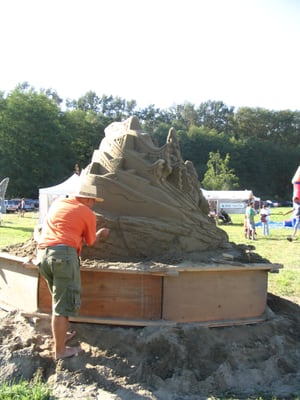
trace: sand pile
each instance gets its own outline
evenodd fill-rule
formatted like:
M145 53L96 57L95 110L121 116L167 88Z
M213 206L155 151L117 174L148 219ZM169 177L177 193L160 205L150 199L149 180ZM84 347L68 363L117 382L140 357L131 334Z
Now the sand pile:
M10 381L22 378L29 380L38 372L44 381L53 387L54 394L61 399L122 399L197 400L211 396L229 395L244 398L261 395L265 397L293 398L300 395L300 306L269 294L268 302L269 320L255 325L215 328L206 328L196 324L179 324L169 327L153 327L133 328L73 323L72 328L78 332L72 343L81 343L86 353L70 359L54 362L51 356L52 343L49 319L41 319L26 317L17 312L9 313L1 311L0 328L1 347L0 358L0 381Z

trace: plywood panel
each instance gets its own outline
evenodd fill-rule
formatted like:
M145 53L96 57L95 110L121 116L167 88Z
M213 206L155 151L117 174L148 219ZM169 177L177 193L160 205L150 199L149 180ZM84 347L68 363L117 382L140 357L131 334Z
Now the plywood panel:
M257 317L262 315L265 311L266 307L267 287L267 271L240 271L200 272L181 272L178 277L164 277L163 312L163 319L181 322L213 321L231 319L229 320Z
M16 309L27 311L37 311L37 298L38 276L37 270L25 268L21 263L11 262L7 259L5 262L1 261L0 274L0 302L8 305Z
M161 318L161 307L162 299L161 295L162 289L162 277L136 274L103 273L82 271L81 275L82 281L82 303L80 311L80 315L87 316L93 316L113 318L138 319L154 320Z
M82 306L79 312L79 319L101 323L118 323L132 325L146 325L150 323L191 322L207 323L211 326L230 325L252 321L257 321L263 317L266 310L267 288L267 276L271 264L232 265L227 264L222 265L192 266L182 265L178 268L172 268L166 271L155 271L155 275L146 274L141 270L136 273L132 271L101 271L81 270L82 284ZM15 309L31 312L39 311L43 313L51 313L51 297L46 283L43 278L39 277L38 270L33 264L27 263L26 259L0 253L0 303Z
M81 305L79 312L79 316L84 316L110 318L137 319L154 320L161 319L162 287L162 278L158 276L139 275L86 271L81 271L82 288ZM51 312L51 297L45 280L41 277L39 283L39 312Z

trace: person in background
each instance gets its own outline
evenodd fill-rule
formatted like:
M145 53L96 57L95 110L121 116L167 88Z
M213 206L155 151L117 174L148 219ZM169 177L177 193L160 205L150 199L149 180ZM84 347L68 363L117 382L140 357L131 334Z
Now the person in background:
M217 224L217 217L218 217L216 209L212 208L214 209L210 209L209 213L209 217L213 218L216 222Z
M255 225L254 216L255 218L254 203L252 202L251 201L247 207L246 206L245 214L247 222L247 233L248 239L256 240L255 239L255 233L256 235L255 229Z
M248 233L247 218L246 213L244 216L244 225L243 223L244 229L244 236L247 240L248 236L249 238Z
M295 239L297 231L300 225L300 201L298 197L294 197L293 202L293 208L291 209L282 215L286 215L290 213L293 213L293 232L291 236L286 239L291 242Z
M80 165L76 163L74 167L74 173L78 175L80 175L81 171L79 166Z
M232 221L229 215L225 210L221 208L220 211L220 213L218 217L223 223L228 224L232 223Z
M268 236L269 234L269 219L270 211L268 207L264 204L263 204L261 209L260 212L260 218L262 225L262 235L264 236Z
M25 198L22 198L18 206L19 212L21 217L24 217L26 209L25 211Z
M102 228L96 231L96 217L92 209L96 201L104 201L97 197L97 187L84 183L79 191L73 196L56 200L49 209L46 220L37 239L38 243L37 265L41 274L46 280L52 296L52 332L54 340L54 356L56 360L74 356L83 351L80 346L70 347L65 344L74 336L75 332L68 332L69 316L76 316L80 307L81 295L80 266L79 258L83 244L91 246L95 243L97 236L105 240L109 234L109 228Z

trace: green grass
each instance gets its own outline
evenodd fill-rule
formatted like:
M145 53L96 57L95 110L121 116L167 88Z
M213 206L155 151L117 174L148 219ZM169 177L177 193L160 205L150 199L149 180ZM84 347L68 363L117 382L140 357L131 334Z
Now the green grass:
M34 228L38 223L38 213L31 212L27 212L24 217L21 217L17 214L2 214L2 218L0 228L0 247L6 246L12 244L23 243L32 237Z
M250 241L244 237L243 215L237 214L232 214L231 216L233 223L232 225L224 225L220 224L219 227L225 230L228 234L231 241L236 243L251 244L256 247L256 252L269 259L274 263L281 263L290 268L299 268L300 266L299 252L300 248L300 238L292 243L287 241L287 237L291 235L292 231L292 228L272 228L270 225L270 235L267 237L262 236L261 228L257 226L257 241ZM288 209L282 208L274 208L270 217L270 220L276 222L282 222L290 217L282 214ZM255 216L255 222L259 222L259 216Z
M255 252L267 259L272 263L278 263L284 266L277 275L270 273L268 279L268 291L279 296L287 298L300 304L300 237L291 244L286 238L292 234L292 228L274 228L270 227L270 235L267 237L262 236L260 227L257 227L257 241L250 241L244 237L243 215L237 214L231 214L233 225L224 225L220 224L219 227L223 229L227 232L230 241L239 244L250 244L255 246ZM282 215L289 209L285 208L272 208L271 213L270 220L276 222L284 221L290 218L290 215L286 216ZM255 222L259 222L259 216L256 215Z
M33 378L33 380L29 382L22 380L18 383L2 383L0 386L0 400L14 400L18 399L23 400L49 400L55 398L51 394L51 390L46 384L42 383L41 378L37 372L37 376Z

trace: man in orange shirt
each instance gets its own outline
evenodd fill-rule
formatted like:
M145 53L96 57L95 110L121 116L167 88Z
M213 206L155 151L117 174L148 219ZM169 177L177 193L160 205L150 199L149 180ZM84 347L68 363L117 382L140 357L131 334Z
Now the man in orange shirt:
M101 228L96 233L96 217L91 209L96 201L104 201L97 197L97 188L93 185L83 184L79 192L71 197L55 201L51 206L47 215L47 219L42 228L41 234L38 240L38 261L40 273L46 280L52 296L52 330L54 341L54 359L61 359L73 356L83 351L80 346L72 347L66 346L66 342L74 336L74 332L68 333L68 317L76 316L80 307L81 292L80 269L79 255L83 244L91 246L95 243L97 237L106 238L109 234L109 228Z

